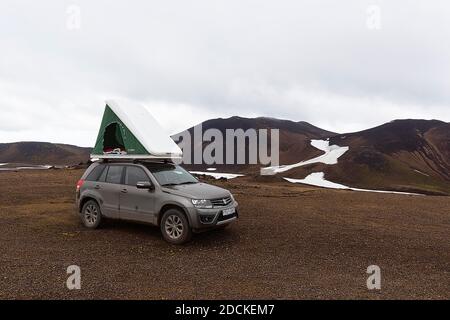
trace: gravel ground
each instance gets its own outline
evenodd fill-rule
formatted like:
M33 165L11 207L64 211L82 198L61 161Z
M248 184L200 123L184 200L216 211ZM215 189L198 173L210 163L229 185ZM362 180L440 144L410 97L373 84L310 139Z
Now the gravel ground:
M164 243L157 227L108 220L99 230L86 230L79 221L74 208L74 189L82 171L54 170L48 171L0 172L0 299L203 299L450 299L450 197L412 196L326 190L282 183L256 182L244 177L228 182L214 182L233 191L241 207L241 219L227 230L199 234L187 245L179 247ZM379 265L382 273L382 290L370 292L366 286L368 265ZM69 265L81 266L82 289L71 291L66 288L66 270Z

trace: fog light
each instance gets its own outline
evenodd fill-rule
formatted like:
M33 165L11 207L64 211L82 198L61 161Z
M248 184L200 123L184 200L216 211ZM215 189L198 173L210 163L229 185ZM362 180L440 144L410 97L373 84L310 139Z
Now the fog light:
M205 224L208 224L213 222L214 221L214 217L216 216L212 215L201 215L200 217L200 221Z

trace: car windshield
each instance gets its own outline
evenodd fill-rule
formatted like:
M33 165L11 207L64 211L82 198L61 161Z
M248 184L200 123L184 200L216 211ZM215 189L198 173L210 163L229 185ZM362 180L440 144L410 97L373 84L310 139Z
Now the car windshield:
M194 177L191 174L181 167L176 165L170 164L146 164L146 166L154 176L158 182L162 186L169 186L187 184L195 184L199 181Z

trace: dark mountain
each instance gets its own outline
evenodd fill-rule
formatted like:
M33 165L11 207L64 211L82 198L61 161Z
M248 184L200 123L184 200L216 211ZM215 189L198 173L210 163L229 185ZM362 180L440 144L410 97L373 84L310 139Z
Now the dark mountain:
M349 150L339 159L338 164L329 166L319 165L313 165L288 172L290 177L304 175L306 170L323 171L329 180L356 187L365 188L404 191L437 194L450 194L450 123L434 120L409 120L396 120L368 130L352 133L336 135L330 139L330 144L335 144L341 146L349 146Z
M4 143L0 144L0 163L14 163L48 165L73 165L88 161L92 148L84 148L71 145L61 144L57 144L42 142L17 142L15 143Z
M213 119L203 123L203 132L214 127L224 134L226 129L267 129L276 128L280 129L280 164L293 164L324 154L310 145L311 139L330 139L330 144L349 147L349 151L344 154L335 165L327 165L318 163L300 167L284 172L281 176L301 179L313 172L325 172L325 176L328 180L354 187L369 189L392 190L436 194L450 194L450 123L434 120L396 120L371 129L358 132L343 134L332 133L305 122L297 122L267 118L258 118L252 119L237 117L225 119ZM219 170L227 172L241 172L249 174L257 174L262 166L245 166L239 165L229 166L211 165ZM204 171L209 166L204 165L192 165L187 168ZM203 143L202 148L210 144ZM193 127L188 130L193 134ZM198 147L192 143L192 148Z
M225 119L221 118L209 120L202 123L203 129L206 130L212 128L218 129L223 133L227 129L241 129L245 130L253 128L254 129L280 129L280 131L287 132L315 137L324 137L332 135L335 135L335 133L327 131L312 125L305 121L296 122L289 120L285 120L265 117L249 118L235 116ZM193 128L188 129L192 130Z
M234 129L232 130L242 129L245 131L249 129L280 129L280 163L293 163L316 156L320 155L322 152L310 146L310 139L320 139L330 137L336 135L336 133L330 132L314 126L306 122L297 122L264 117L256 118L235 117L223 119L222 118L209 120L202 123L203 132L209 129L218 129L225 138L226 129ZM227 170L240 171L259 171L260 166L245 166L241 165L229 166L213 165L219 169L222 167ZM186 166L192 169L202 170L209 166L206 165ZM194 128L187 129L193 138L194 135ZM192 151L200 147L195 145L192 138ZM210 143L203 143L202 148L206 147ZM224 159L226 156L226 148L223 149ZM248 158L248 149L245 154ZM268 140L270 141L270 130ZM245 147L248 148L248 143Z

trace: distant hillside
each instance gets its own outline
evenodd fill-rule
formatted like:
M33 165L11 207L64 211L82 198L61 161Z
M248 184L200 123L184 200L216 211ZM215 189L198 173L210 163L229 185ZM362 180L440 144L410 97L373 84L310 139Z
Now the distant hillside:
M391 190L435 194L450 195L450 123L434 120L397 120L369 129L352 133L338 134L321 129L306 122L298 122L268 118L252 118L232 117L225 119L214 119L206 121L202 124L204 132L209 129L217 129L225 135L226 129L280 129L280 164L285 165L295 164L322 155L323 151L311 146L311 139L329 140L331 144L350 148L338 160L337 164L314 163L291 169L278 174L276 180L284 177L302 179L314 172L324 172L327 180L353 187L368 189ZM38 142L19 142L15 143L0 144L0 163L18 163L48 165L71 165L88 161L91 148L83 148L69 145ZM262 165L202 165L185 165L186 169L202 171L209 167L214 167L223 172L238 172L257 176ZM201 146L195 146L193 141L191 145L192 150L199 147L205 148L209 142L203 142ZM248 157L248 143L245 151ZM194 129L190 127L189 131L193 134ZM227 157L225 148L223 157Z
M326 177L331 181L362 188L383 189L402 191L411 191L441 194L450 194L450 123L434 120L409 120L396 120L368 130L352 133L336 135L330 139L330 144L349 147L349 151L344 154L336 165L328 166L317 164L289 171L289 177L301 176L312 170L325 172Z
M14 143L0 143L0 163L18 163L46 165L72 165L88 161L92 148L84 148L71 145L47 143L45 142L18 142Z

